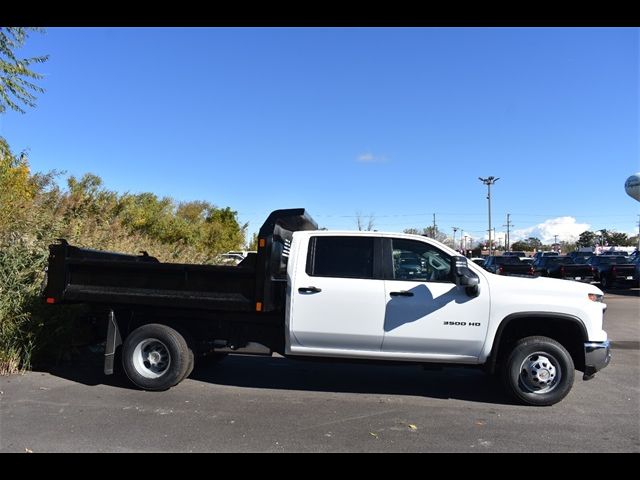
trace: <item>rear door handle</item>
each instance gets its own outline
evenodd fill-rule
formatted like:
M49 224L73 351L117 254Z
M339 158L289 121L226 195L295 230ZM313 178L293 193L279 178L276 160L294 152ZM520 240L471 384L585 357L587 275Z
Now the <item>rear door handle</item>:
M312 287L301 287L298 289L299 293L318 293L322 291L321 289L314 286L310 286Z
M398 292L390 292L390 295L393 296L404 296L409 297L414 296L414 293L409 291L400 291Z

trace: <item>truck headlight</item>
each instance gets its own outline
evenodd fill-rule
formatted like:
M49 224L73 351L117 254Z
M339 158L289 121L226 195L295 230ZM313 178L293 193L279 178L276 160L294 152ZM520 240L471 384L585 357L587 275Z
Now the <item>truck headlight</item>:
M592 293L589 293L588 296L589 300L602 303L603 301L604 295Z

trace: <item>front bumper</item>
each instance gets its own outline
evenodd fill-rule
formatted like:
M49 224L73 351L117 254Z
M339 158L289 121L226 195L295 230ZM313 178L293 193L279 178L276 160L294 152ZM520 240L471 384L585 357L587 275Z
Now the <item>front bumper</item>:
M588 380L594 377L595 373L606 367L611 361L610 341L607 340L603 342L587 342L584 344L585 360L585 368L583 378L583 380Z

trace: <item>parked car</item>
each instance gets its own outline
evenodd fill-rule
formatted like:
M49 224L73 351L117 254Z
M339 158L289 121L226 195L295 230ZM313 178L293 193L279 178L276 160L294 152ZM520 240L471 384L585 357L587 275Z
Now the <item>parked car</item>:
M635 255L631 261L635 268L633 281L633 285L637 287L640 286L640 255Z
M526 257L526 253L523 251L508 251L503 253L503 256L511 256L522 257Z
M472 257L470 260L474 263L480 266L480 267L484 267L485 263L486 263L486 259L481 257Z
M485 270L498 275L522 275L533 276L533 270L532 266L521 261L520 258L512 256L489 256L484 266Z
M599 255L590 258L588 263L591 267L594 274L594 280L600 283L603 290L616 286L620 286L624 288L632 288L634 281L634 276L636 268L633 264L629 262L625 256Z
M575 262L573 263L582 263L586 264L591 257L595 255L593 252L588 252L572 251L574 252L570 252L568 256Z
M594 277L591 266L586 264L577 264L569 256L544 256L533 262L534 275L541 276L580 281L589 283L593 281Z
M534 261L541 257L546 256L559 256L559 253L554 251L543 251L545 252L539 251L541 252L537 252L533 255Z
M628 257L629 255L629 253L625 251L609 250L610 251L605 251L600 255L615 256L621 256Z

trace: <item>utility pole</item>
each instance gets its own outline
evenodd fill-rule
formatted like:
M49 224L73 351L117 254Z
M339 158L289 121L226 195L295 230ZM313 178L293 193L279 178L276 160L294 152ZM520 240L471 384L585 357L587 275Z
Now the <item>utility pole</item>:
M453 233L453 237L452 248L455 249L455 238L456 232L460 229L457 227L452 227Z
M637 248L639 252L640 250L640 215L638 215L638 243Z
M488 192L487 196L488 204L488 221L489 243L489 255L492 255L492 248L491 229L492 231L491 222L491 185L495 184L499 180L499 176L498 178L492 176L488 176L490 177L484 178L478 177L480 181L488 187Z
M433 221L432 238L434 238L435 240L436 236L437 227L436 222L436 215L437 214L433 213Z
M508 212L507 217L507 223L503 226L507 228L506 239L506 251L510 251L510 227L511 227L515 226L510 222L510 215Z

